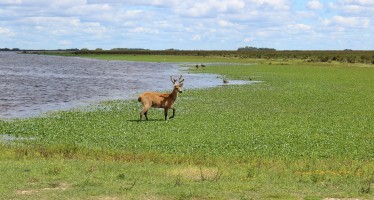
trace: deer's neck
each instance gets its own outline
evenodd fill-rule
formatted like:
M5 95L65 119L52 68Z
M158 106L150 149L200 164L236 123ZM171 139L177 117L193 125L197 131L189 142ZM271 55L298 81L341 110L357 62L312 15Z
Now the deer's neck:
M178 95L178 92L175 88L170 95L171 96L169 97L175 101Z

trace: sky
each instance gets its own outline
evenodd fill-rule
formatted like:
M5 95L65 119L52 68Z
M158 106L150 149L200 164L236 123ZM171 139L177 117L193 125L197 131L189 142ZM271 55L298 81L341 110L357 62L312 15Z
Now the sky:
M85 48L92 49L101 48L105 50L116 48L142 48L154 50L161 50L173 48L183 50L234 50L245 46L273 48L280 50L374 50L374 0L121 0L0 0L0 48L41 49L54 49Z

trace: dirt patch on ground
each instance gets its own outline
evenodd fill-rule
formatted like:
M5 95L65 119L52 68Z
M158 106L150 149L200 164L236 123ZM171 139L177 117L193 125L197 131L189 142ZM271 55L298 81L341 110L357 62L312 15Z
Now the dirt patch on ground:
M216 168L199 167L193 166L183 168L179 168L171 170L167 173L168 176L172 176L179 177L185 180L196 181L217 181L222 176L222 172L220 169Z
M120 198L115 197L100 197L97 199L102 200L116 200Z
M47 187L39 189L29 189L19 190L18 189L17 194L22 195L30 195L42 192L49 191L63 191L71 187L70 186L70 185L66 183L53 183L49 184L49 187Z
M363 199L357 198L325 198L322 200L361 200Z

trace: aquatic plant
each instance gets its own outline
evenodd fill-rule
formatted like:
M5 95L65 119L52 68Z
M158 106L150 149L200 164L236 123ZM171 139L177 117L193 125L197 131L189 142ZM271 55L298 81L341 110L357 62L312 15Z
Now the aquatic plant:
M1 144L0 169L3 173L1 196L13 198L18 189L34 187L40 190L54 185L56 189L66 185L68 189L57 194L67 198L75 198L100 195L121 198L148 197L173 198L237 198L320 199L329 197L368 198L372 196L372 173L374 169L373 111L374 93L374 69L368 65L298 62L274 61L271 65L266 63L254 65L208 66L203 69L192 67L191 72L215 73L233 79L247 80L251 79L263 81L256 84L185 90L183 95L178 101L179 117L167 122L160 117L145 123L138 123L139 104L134 100L127 101L119 100L103 102L91 109L63 111L48 116L4 122L0 122L0 133L23 137L32 137L36 139L17 141L11 145ZM38 192L30 197L44 197L51 194ZM162 116L162 110L152 110L155 116Z

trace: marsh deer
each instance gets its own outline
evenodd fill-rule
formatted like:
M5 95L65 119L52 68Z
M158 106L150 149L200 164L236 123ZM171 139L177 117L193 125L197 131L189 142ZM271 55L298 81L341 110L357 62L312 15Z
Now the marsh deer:
M184 79L182 79L182 74L179 78L178 83L176 83L177 79L173 79L171 75L170 77L171 81L173 84L173 91L170 93L147 92L145 92L139 95L138 100L138 101L142 103L143 107L143 108L140 113L140 120L138 121L142 121L142 116L144 115L146 119L147 120L148 120L147 113L149 108L153 107L156 108L164 108L164 111L165 121L167 120L168 110L170 109L174 110L172 115L169 119L173 118L175 116L175 112L174 103L178 95L178 93L182 93L182 88Z

